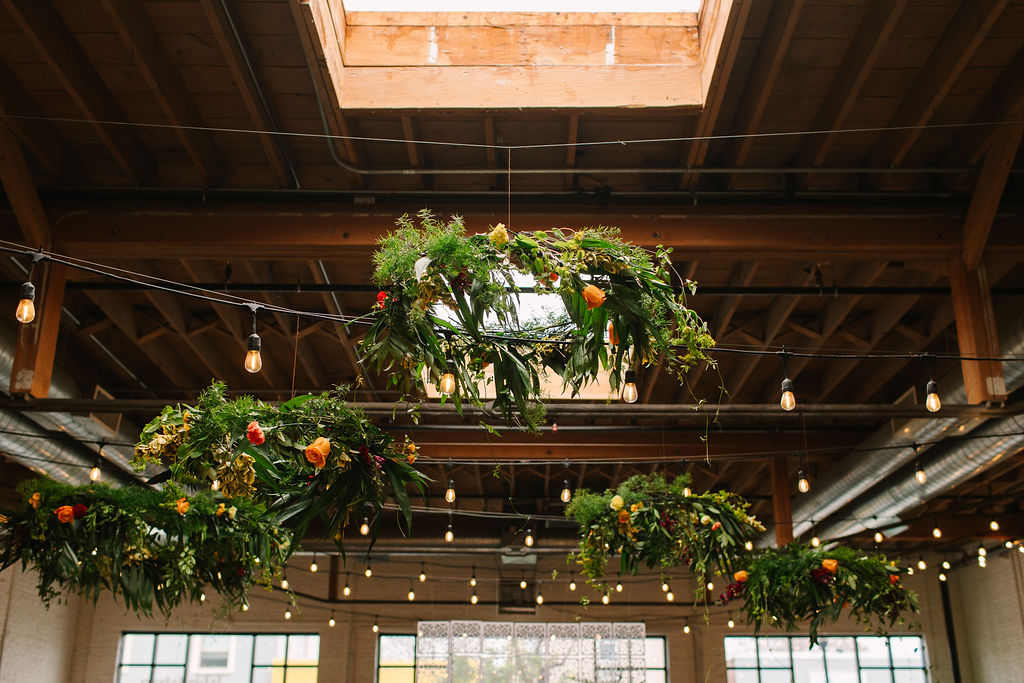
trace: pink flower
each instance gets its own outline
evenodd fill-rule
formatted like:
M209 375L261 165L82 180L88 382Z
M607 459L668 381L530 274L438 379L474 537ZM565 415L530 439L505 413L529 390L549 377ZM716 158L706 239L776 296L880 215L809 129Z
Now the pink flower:
M265 436L263 431L256 420L254 420L247 425L247 437L250 443L254 445L262 445L265 441Z

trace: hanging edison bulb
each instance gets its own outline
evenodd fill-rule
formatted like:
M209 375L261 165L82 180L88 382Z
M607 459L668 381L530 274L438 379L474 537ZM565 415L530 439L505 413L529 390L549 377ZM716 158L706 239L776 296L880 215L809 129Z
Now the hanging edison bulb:
M34 319L36 313L34 304L35 292L35 286L30 282L24 282L19 289L20 299L16 309L16 319L23 324L31 323Z
M261 337L255 332L248 337L247 346L247 352L244 363L245 370L250 373L257 373L262 369L261 344Z
M368 517L364 516L364 519L359 528L359 533L364 536L368 535L370 531L370 527Z
M570 581L569 584L569 590L571 591L575 591L577 587L576 583L573 577Z
M474 565L472 572L471 577L469 581L469 585L474 588L477 584L477 579L475 575L475 567Z
M752 551L754 547L753 542L749 540L747 540L744 544L745 549L748 551Z
M927 475L920 463L916 463L915 478L919 484L924 485L927 480Z
M544 600L544 599L542 594L538 592L537 596L536 597L536 603L539 605L543 604Z
M411 585L410 584L410 588L407 594L407 599L411 602L415 600L416 596L415 592Z
M418 578L419 582L424 583L427 579L427 575L425 571L425 567L421 564L421 571L418 576Z
M568 480L566 479L563 483L563 488L560 495L560 500L564 503L569 503L571 499L571 493Z
M379 632L379 627L378 622L376 616L373 624L371 628L372 632L376 633Z
M876 531L874 534L873 538L875 543L880 543L884 540L884 536L881 531Z
M933 537L937 539L942 537L942 531L937 525L933 527L932 532Z
M454 362L449 360L446 367L446 371L441 377L438 388L441 395L446 396L450 396L456 391L456 381L454 373Z
M350 596L352 591L350 585L346 580L346 584L344 586L343 591L342 591L344 596L346 597Z
M926 385L926 399L925 403L926 407L929 412L938 412L941 408L941 401L937 391L937 382L931 378Z
M683 633L687 635L691 633L691 628L689 624L688 623L684 623L683 629Z
M311 563L309 568L310 572L315 573L317 572L319 567L318 566L316 559L316 555L314 553L313 559Z
M728 628L733 629L735 626L735 622L730 616L730 618L727 623Z
M620 580L616 583L615 587L615 591L618 592L622 592L623 590L623 585Z
M290 609L286 609L285 613L284 614L284 618L289 621L292 617L292 613Z
M535 541L531 528L527 528L526 535L524 539L524 542L527 547L531 547L534 545Z
M627 370L625 374L624 383L622 394L622 400L626 403L632 404L637 402L638 398L638 391L636 383L636 375L634 370Z
M810 489L810 484L809 480L802 469L798 472L798 490L802 493L808 493Z
M101 467L97 464L92 467L90 471L89 476L90 480L95 482L99 480L101 476Z
M811 542L812 547L816 548L820 546L821 542L820 538L816 535L811 538L810 544Z
M335 621L333 610L328 621L328 624L330 628L334 628L336 624L336 619Z
M478 603L478 597L476 592L474 591L471 595L470 599L470 603L474 605Z
M454 540L454 533L453 526L450 522L447 526L444 536L444 541L451 544Z
M669 590L666 594L666 600L669 602L673 602L675 597L673 591Z
M990 530L994 531L998 531L1000 528L1000 526L997 520L993 518L990 522L989 525Z
M602 604L607 605L610 603L610 598L608 593L606 593L602 595Z
M919 559L917 563L917 568L922 571L926 570L927 569L927 565L923 557L919 557Z
M372 577L373 571L372 573L372 568L368 563L364 571L364 575L367 579L368 578Z
M453 503L456 498L456 493L454 489L454 480L450 478L448 481L448 485L447 489L445 493L445 501L449 503Z
M785 377L781 384L781 393L780 405L783 410L788 411L792 411L796 406L796 401L794 391L794 385L791 379Z

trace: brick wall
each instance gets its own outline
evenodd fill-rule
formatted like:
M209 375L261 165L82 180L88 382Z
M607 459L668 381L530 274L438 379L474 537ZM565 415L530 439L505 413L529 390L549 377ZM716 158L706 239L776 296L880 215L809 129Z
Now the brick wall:
M12 567L0 573L0 683L62 683L68 680L74 664L75 639L78 631L81 600L75 597L63 604L52 603L49 609L44 607L37 593L34 574Z

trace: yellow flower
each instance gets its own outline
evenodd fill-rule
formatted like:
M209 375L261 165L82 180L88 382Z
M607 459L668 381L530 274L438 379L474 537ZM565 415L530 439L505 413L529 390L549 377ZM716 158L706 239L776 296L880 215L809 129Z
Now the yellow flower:
M231 507L227 509L227 514L229 518L230 519L234 520L236 516L237 510L238 509L234 506Z
M190 504L185 497L180 497L176 502L176 506L177 512L181 515L185 515L188 511L190 507Z
M410 465L414 463L416 459L417 455L417 447L415 443L409 443L405 445L406 460Z
M508 243L510 238L503 223L499 223L491 231L488 236L493 245L500 248L502 246Z
M632 505L631 505L630 509L632 512L636 512L638 510L642 508L642 502L639 502Z
M623 498L619 495L614 495L610 501L610 505L611 509L615 510L619 510L623 507L624 503Z
M224 503L219 503L217 509L215 513L215 515L219 517L226 513L226 509Z
M28 502L34 509L38 509L41 504L41 494L38 492L34 492L30 497Z

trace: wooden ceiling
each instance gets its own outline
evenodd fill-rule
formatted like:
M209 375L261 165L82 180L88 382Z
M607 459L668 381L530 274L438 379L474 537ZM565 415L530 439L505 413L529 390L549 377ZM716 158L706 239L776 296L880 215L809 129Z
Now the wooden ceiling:
M513 100L491 108L354 109L340 106L309 2L291 0L1 0L0 19L0 174L10 205L0 217L0 231L7 239L177 282L200 284L292 308L358 315L370 309L375 291L369 286L373 243L400 214L424 207L463 214L472 231L503 220L515 228L614 223L637 244L671 244L680 274L699 280L702 289L692 302L724 346L860 352L999 353L984 336L1017 320L1024 279L1020 168L1014 167L1024 119L1024 3L1005 0L706 0L699 26L717 26L722 38L700 107L625 108L580 106L523 107ZM694 472L696 487L727 486L753 498L757 514L772 518L768 454L784 455L791 489L803 450L814 479L879 429L900 425L888 407L920 403L929 370L921 360L790 359L788 370L806 412L794 416L775 409L782 373L778 357L718 354L719 372L695 369L684 388L656 367L642 373L641 402L680 411L625 414L596 405L590 416L560 415L558 434L491 437L448 415L430 416L414 433L438 482L444 482L447 458L485 460L454 468L468 506L501 506L511 496L532 511L556 510L566 459L603 461L572 467L572 486L607 487L633 472L663 467ZM70 271L54 357L83 387L100 387L116 399L187 400L214 377L269 399L356 381L359 330L280 315L263 316L264 372L252 377L241 366L250 321L246 311L114 283L86 272ZM1024 459L1016 453L907 515L1018 514ZM752 413L694 420L683 404L720 398L725 404L764 406ZM380 377L367 376L355 399L375 403L394 401ZM0 261L12 308L25 258ZM930 371L954 385L960 381L961 363L935 360ZM974 377L972 403L1003 399ZM491 476L492 460L517 459L505 478ZM120 404L129 421L144 422L148 409ZM965 526L962 535L946 534L949 547L977 535ZM814 412L817 404L850 404L846 411ZM910 549L921 541L909 530L900 543Z

